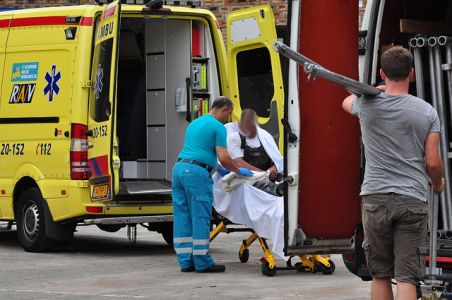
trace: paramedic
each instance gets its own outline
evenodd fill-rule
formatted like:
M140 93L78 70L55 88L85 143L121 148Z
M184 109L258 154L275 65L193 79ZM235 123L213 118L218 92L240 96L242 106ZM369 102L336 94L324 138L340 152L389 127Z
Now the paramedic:
M217 158L224 167L218 167L219 173L224 174L228 172L225 168L233 171L243 176L253 176L252 172L246 168L239 168L232 160L227 152L226 130L223 124L229 120L233 109L233 103L226 97L219 97L212 104L211 111L206 115L195 120L187 127L184 146L173 169L172 187L173 197L174 231L174 246L182 272L189 272L194 271L203 273L210 272L224 272L226 266L215 264L209 253L210 231L210 220L213 207L213 183L211 175L213 169L217 169Z
M283 196L284 185L275 183L276 179L280 181L282 177L271 157L281 162L281 169L283 159L273 138L268 132L258 127L257 120L257 115L255 111L251 109L243 109L239 122L231 123L227 124L228 131L228 151L231 157L238 166L247 168L253 171L262 172L268 171L270 177L259 180L253 186L266 192L276 196ZM274 151L270 153L269 149Z
M418 249L426 237L428 210L427 202L429 176L435 193L444 190L443 165L439 152L440 126L438 115L431 105L423 100L408 94L409 84L413 77L413 57L409 51L401 47L394 47L382 53L380 74L386 85L380 87L384 92L370 99L351 95L344 100L342 105L344 110L359 117L366 162L364 180L361 187L362 205L362 216L365 238L363 243L369 270L373 278L371 289L371 299L393 299L391 277L397 280L397 299L416 299L416 285L423 279L424 263Z

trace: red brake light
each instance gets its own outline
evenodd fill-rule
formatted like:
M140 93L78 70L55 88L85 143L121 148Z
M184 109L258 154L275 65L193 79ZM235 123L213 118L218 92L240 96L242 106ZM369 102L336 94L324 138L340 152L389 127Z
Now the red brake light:
M87 138L86 133L86 132L88 128L86 125L76 124L72 124L71 131L71 136L72 138L85 139Z
M72 124L71 131L71 142L70 157L71 179L74 180L84 180L89 179L89 171L87 147L87 138L86 133L87 129L88 129L86 125L78 124Z
M86 206L86 211L89 213L95 213L100 214L98 213L103 213L103 207L101 206Z

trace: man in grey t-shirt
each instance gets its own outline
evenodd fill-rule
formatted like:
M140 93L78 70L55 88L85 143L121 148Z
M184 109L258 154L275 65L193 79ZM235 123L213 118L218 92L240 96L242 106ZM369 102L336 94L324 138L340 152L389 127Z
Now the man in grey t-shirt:
M377 96L370 98L350 96L345 99L342 105L345 111L359 117L366 162L364 180L360 191L363 198L362 215L365 238L363 245L366 255L368 268L373 278L371 295L373 299L393 299L391 278L397 279L397 299L416 299L416 285L423 279L424 263L418 249L426 236L428 209L427 205L428 185L428 177L430 177L434 190L439 193L444 189L443 166L439 152L440 126L438 115L431 105L423 100L408 94L409 83L413 76L413 58L409 51L401 47L393 47L382 54L380 75L385 81L386 86L379 86L384 92Z

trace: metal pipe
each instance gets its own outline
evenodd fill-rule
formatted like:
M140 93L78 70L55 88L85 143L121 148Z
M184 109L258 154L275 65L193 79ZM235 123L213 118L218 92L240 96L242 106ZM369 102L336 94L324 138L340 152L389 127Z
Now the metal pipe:
M452 229L451 218L452 212L450 203L452 198L450 186L450 180L451 176L450 171L450 164L448 156L449 148L447 121L447 117L445 111L446 104L445 106L444 84L442 66L442 52L441 46L438 45L433 47L436 84L437 101L436 102L437 105L436 110L437 110L441 126L441 135L440 146L444 167L444 178L446 182L446 185L442 195L443 200L441 210L443 212L443 229Z
M416 86L416 96L422 99L425 99L424 77L423 71L422 58L422 49L419 47L414 47L413 49L414 65L415 72Z
M429 47L428 50L429 70L430 84L431 94L432 104L435 109L437 109L438 105L436 85L435 82L436 82L435 63L433 49L433 47ZM444 191L442 191L440 199L442 208L443 207L445 207L445 202L446 202L444 194ZM445 224L445 222L448 217L446 214L446 210L443 209L441 213L442 217L443 224Z
M450 117L452 116L452 38L447 37L445 46L446 52L446 59L445 64L442 65L442 70L446 71L447 77L448 96L449 106L449 118L444 118L450 121ZM448 206L448 217L447 215L449 227L448 229L452 229L452 199L449 199L447 204ZM452 130L450 122L449 123L444 125L448 130ZM449 142L446 147L449 153L450 147ZM446 182L447 186L451 187L451 182ZM449 156L447 152L446 159L448 160Z
M274 49L282 55L287 57L293 60L304 67L304 71L310 76L323 78L337 84L341 86L350 92L358 96L365 95L371 96L375 96L381 93L381 90L366 84L360 82L342 75L335 73L324 68L315 62L306 57L299 53L291 49L286 45L278 41L274 41Z
M452 44L452 37L443 36L439 36L437 39L438 44L442 46L446 45L447 44Z
M435 280L435 275L438 275L437 264L437 241L438 219L438 194L434 192L431 188L430 198L429 196L431 210L432 220L430 231L431 233L430 238L429 257L430 255L429 266L429 280Z
M437 38L435 37L429 37L428 40L428 45L432 47L435 46L436 46L437 42Z
M417 47L423 47L428 45L428 39L424 37L418 37L420 38L416 38L416 43Z
M445 238L445 233L444 235L442 231L438 231L437 234L437 239L441 239ZM431 233L432 235L431 231L428 231L427 235L430 239ZM430 224L431 224L431 219L429 223ZM430 226L432 225L428 225Z
M412 49L413 48L417 47L417 38L411 38L409 41L409 45Z
M452 240L452 231L450 230L446 230L444 233L445 238L451 240Z

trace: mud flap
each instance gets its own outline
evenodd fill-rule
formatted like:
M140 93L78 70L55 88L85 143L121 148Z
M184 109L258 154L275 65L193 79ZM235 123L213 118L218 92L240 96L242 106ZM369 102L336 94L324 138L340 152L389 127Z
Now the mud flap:
M43 205L45 212L45 219L46 235L51 238L57 241L68 241L72 240L74 236L75 226L72 224L60 224L53 221L53 217L49 208L47 201L43 201Z

